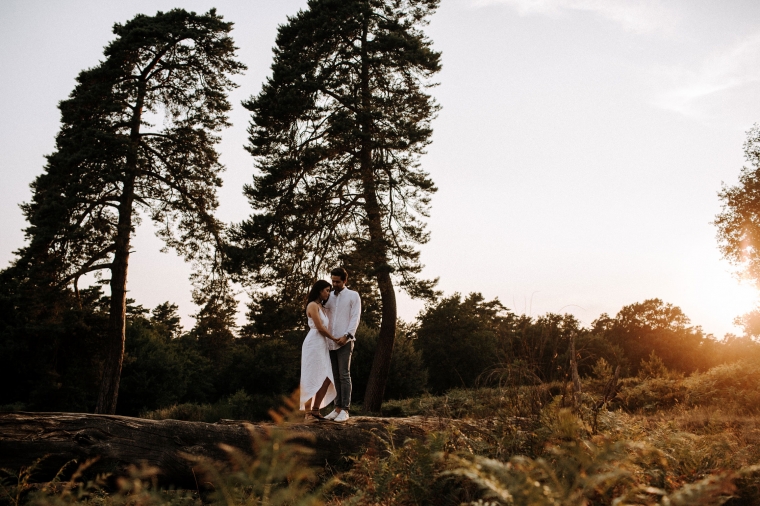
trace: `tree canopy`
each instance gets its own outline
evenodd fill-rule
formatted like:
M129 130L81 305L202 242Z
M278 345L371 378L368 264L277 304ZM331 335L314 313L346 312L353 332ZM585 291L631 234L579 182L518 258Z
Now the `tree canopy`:
M97 411L110 413L115 411L124 345L127 272L132 234L142 215L146 215L158 225L158 235L187 259L202 265L195 280L201 286L213 285L219 276L219 257L222 225L212 214L217 205L216 188L221 185L216 133L226 126L230 106L225 94L236 85L229 78L245 69L235 58L235 48L229 33L233 26L212 10L202 15L177 9L153 16L139 15L126 23L113 26L116 37L104 50L105 61L80 73L71 96L60 104L62 126L56 138L56 150L47 157L46 171L32 183L33 199L22 207L30 226L26 230L28 245L20 250L14 269L17 276L51 287L72 283L77 292L79 277L94 271L110 270L111 302L106 358Z
M722 210L716 217L715 222L719 247L724 257L740 268L744 276L760 286L760 125L756 125L747 132L747 138L743 147L745 159L749 165L745 165L740 172L739 183L733 186L723 185L718 195L722 203Z
M690 326L690 320L679 307L664 302L660 299L649 299L642 302L623 307L613 319L603 314L594 324L597 332L603 333L608 341L622 349L634 372L639 370L640 364L653 352L664 361L668 368L687 372L705 368L705 356L701 351L710 341L699 326Z
M308 285L336 265L347 265L356 284L372 279L372 286L365 294L379 293L382 321L365 404L371 411L379 409L390 364L397 317L393 277L413 296L431 295L433 283L416 277L422 268L416 246L429 240L424 223L435 186L419 162L431 138L431 121L439 107L425 90L434 84L430 79L440 68L440 56L421 29L438 6L438 0L310 0L307 7L278 29L272 74L259 94L244 104L252 113L248 149L255 158L257 172L245 191L253 209L251 217L238 225L231 235L238 245L231 253L231 270L257 288L274 288L276 304L298 307Z

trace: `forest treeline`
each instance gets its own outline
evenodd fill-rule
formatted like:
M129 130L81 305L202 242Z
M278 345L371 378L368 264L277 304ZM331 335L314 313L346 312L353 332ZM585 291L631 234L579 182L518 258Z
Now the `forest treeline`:
M217 146L232 106L227 95L246 66L237 60L231 24L213 9L201 15L181 9L138 16L113 28L114 36L97 65L80 73L70 96L59 104L62 125L43 171L32 183L32 199L23 205L26 241L0 279L0 411L90 412L203 421L268 419L271 408L275 424L252 433L253 457L227 446L231 462L194 461L195 491L157 489L158 468L147 466L89 478L92 461L67 463L49 484L32 483L40 459L19 470L0 468L0 503L18 504L412 504L663 504L760 504L757 383L760 377L760 307L735 320L743 333L718 339L692 323L679 307L656 298L633 303L584 325L570 314L523 315L477 292L444 295L436 289L437 279L423 279L419 247L430 239L425 226L436 186L421 165L439 106L429 92L442 60L424 31L440 0L312 0L278 28L271 73L259 93L242 104L251 114L245 148L253 157L252 181L242 189L251 206L250 216L228 224L215 218L222 170ZM309 286L339 264L349 271L348 285L362 296L362 314L352 361L354 413L434 417L438 422L425 439L385 444L316 469L306 462L303 435L278 425L301 417L291 396L299 384L302 343L307 330L303 307ZM168 301L150 309L127 297L131 243L141 220L152 221L165 245L193 264L194 327L181 328L178 306ZM736 186L724 185L718 194L723 207L714 222L721 254L760 287L760 125L749 130L744 149L746 162ZM426 304L414 321L399 320L395 298L399 288ZM245 324L238 326L234 282L250 295ZM76 444L90 444L89 436L75 433ZM79 286L94 275L93 286Z
M312 283L337 265L348 267L353 287L366 286L364 302L377 308L377 343L364 394L366 405L377 412L385 393L397 328L396 289L401 288L414 298L434 298L436 281L421 279L418 245L429 241L425 222L436 187L419 162L431 140L431 123L439 107L427 90L436 84L431 78L441 69L440 56L422 29L439 5L438 0L375 1L313 0L278 29L271 74L259 92L241 105L251 112L246 149L253 157L252 181L242 189L251 206L251 214L233 223L223 223L215 217L223 168L217 148L222 130L229 125L229 91L239 85L232 79L247 68L238 60L229 22L213 9L203 14L176 9L151 16L141 14L113 28L114 38L105 48L101 62L77 75L77 83L68 98L60 102L61 126L42 173L31 183L32 199L21 206L27 221L26 242L5 274L7 289L38 299L55 299L66 307L72 289L78 309L89 315L87 297L100 300L96 294L80 294L80 282L92 274L109 286L108 322L98 342L81 335L74 346L99 357L100 377L96 413L116 413L126 346L128 274L132 240L142 219L152 221L165 245L193 264L193 300L212 319L235 303L230 286L234 280L252 295L258 307L251 311L251 323L258 328L288 320L291 329L301 324L302 300ZM46 370L57 371L61 341L52 338L53 359Z
M436 288L437 279L423 279L419 247L430 239L426 224L436 186L420 162L432 140L432 123L440 107L430 93L442 63L424 29L439 5L439 0L308 0L307 6L278 27L271 73L258 94L241 104L251 113L245 149L253 156L252 181L242 189L251 206L250 216L229 224L215 218L222 170L217 149L221 131L229 125L229 94L244 69L231 36L233 25L212 9L203 15L176 9L115 24L101 62L81 72L69 97L60 102L61 126L42 173L31 183L32 199L21 206L27 222L26 242L10 266L0 273L0 376L9 387L0 391L2 409L89 411L135 415L171 406L205 406L242 417L256 418L297 387L304 327L303 302L309 286L336 265L349 270L349 285L361 294L363 311L353 362L354 394L368 412L380 412L382 400L502 381L520 385L565 380L574 342L579 374L586 375L601 360L628 375L636 375L644 362L686 374L739 358L757 356L758 312L743 317L745 335L717 340L692 324L679 308L655 299L632 304L585 327L570 315L549 314L535 318L513 313L496 300L487 301L477 293L444 296ZM180 328L177 307L168 302L148 309L127 298L131 243L141 220L152 221L165 245L192 264L196 325L187 332ZM738 186L721 189L722 211L716 218L719 246L727 259L742 267L749 278L760 281L760 128L750 130L744 152L750 165L743 170ZM414 323L398 320L396 293L400 288L427 305ZM251 295L246 324L236 329L233 281ZM84 289L79 282L94 275L97 283Z
M457 294L430 302L414 322L399 322L386 393L387 399L399 399L464 387L487 386L502 383L530 385L568 380L571 341L574 337L580 375L591 378L601 359L612 367L621 366L622 377L635 375L658 364L670 372L687 374L742 359L760 359L760 344L753 339L752 317L744 318L746 334L718 340L694 326L679 308L655 298L623 307L615 316L602 315L587 328L571 315L549 314L536 317L515 314L496 300L485 300L478 292L465 296ZM225 309L197 314L194 328L182 330L176 306L167 302L149 310L130 300L127 313L126 346L118 414L134 416L172 407L174 416L198 419L234 417L262 419L299 385L300 351L305 327L261 335L254 326L234 327L234 312ZM78 299L73 292L64 292L54 300L39 300L35 294L14 293L0 298L0 376L6 385L15 385L0 391L0 410L71 411L91 412L96 404L103 357L100 344L107 329L109 300L98 286L81 290ZM352 368L355 401L362 402L379 331L369 307L358 333Z

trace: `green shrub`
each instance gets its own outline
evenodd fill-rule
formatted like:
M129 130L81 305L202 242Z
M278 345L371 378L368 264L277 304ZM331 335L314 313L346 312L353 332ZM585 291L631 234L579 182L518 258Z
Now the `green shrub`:
M170 331L142 317L137 317L132 319L126 329L125 353L123 370L120 383L118 414L136 416L139 412L171 405L176 403L207 400L213 390L211 380L212 364L185 340L172 338Z
M154 420L171 419L189 421L199 421L213 423L223 419L258 421L269 419L269 411L282 405L282 395L272 395L250 394L241 389L234 394L212 404L203 404L189 403L175 404L167 407L141 413L140 417Z
M751 456L737 452L738 438L731 434L699 436L683 432L666 422L651 423L621 412L600 414L603 435L589 436L587 424L568 409L562 408L556 402L548 405L542 419L547 446L538 457L514 456L506 462L472 454L460 454L449 458L457 465L449 473L464 477L481 487L483 493L479 503L534 505L619 504L700 505L722 504L734 494L750 499L756 496L757 488L751 481L758 471Z
M441 395L426 394L415 398L385 401L381 408L383 416L430 416L459 419L480 419L504 416L509 417L534 417L538 415L545 404L561 391L562 383L554 383L497 388L453 389Z
M635 377L621 380L621 388L618 394L618 398L622 406L629 411L640 411L651 412L668 408L684 402L687 396L687 389L681 379L661 378L651 378L644 380Z
M686 401L689 405L695 406L702 405L718 405L736 414L756 414L760 412L760 364L748 361L741 361L717 366L703 373L695 374L683 381L687 392Z
M695 373L685 379L666 370L654 355L649 361L642 363L641 370L642 376L622 379L617 399L622 407L630 411L654 412L681 404L692 407L701 406L715 406L737 415L747 415L760 413L760 364L748 361L744 361L720 365L706 371Z
M415 335L412 328L403 322L399 321L384 397L388 399L398 399L414 397L425 391L428 378L428 373L422 360L422 355L415 347ZM361 403L365 391L374 358L379 333L379 329L360 324L357 334L351 365L352 383L352 399Z

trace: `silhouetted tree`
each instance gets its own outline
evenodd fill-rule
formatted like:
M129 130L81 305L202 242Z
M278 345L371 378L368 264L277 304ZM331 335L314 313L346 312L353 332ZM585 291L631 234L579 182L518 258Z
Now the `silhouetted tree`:
M235 338L234 331L236 327L235 318L237 311L237 301L230 294L223 294L219 296L214 296L203 299L196 298L196 302L204 302L199 312L195 314L196 324L188 335L197 341L202 353L217 363L225 351Z
M418 318L419 324L415 346L421 353L429 374L428 385L433 392L441 392L454 387L466 388L474 386L476 380L484 371L498 362L500 349L513 316L497 299L486 301L480 293L472 293L463 300L460 294L455 294L427 306Z
M760 338L760 308L755 308L747 313L734 319L734 324L743 328L745 336L754 339Z
M98 346L106 333L108 321L107 304L99 287L83 289L77 298L70 289L46 290L34 290L25 283L13 284L13 280L3 279L0 284L0 383L8 387L0 390L0 405L17 405L21 409L40 411L88 411L94 408L97 397L97 387L102 359Z
M430 123L438 108L426 91L430 79L440 68L440 54L431 49L431 42L421 30L438 5L439 0L310 0L307 7L278 29L272 75L259 95L244 104L252 113L249 150L256 159L257 175L245 191L255 213L236 228L234 235L240 247L233 269L257 286L283 290L288 298L300 299L314 279L346 258L361 259L360 269L349 274L355 278L373 278L380 295L382 318L371 375L364 400L366 410L379 411L391 361L397 318L394 278L413 296L430 296L434 284L416 279L421 267L416 246L429 240L422 221L427 215L429 199L436 188L418 162L432 135Z
M22 207L30 224L25 233L30 244L20 251L16 267L41 284L62 285L72 282L76 293L78 279L88 272L110 270L111 304L103 373L96 412L115 413L124 348L127 275L131 239L141 211L159 225L158 236L188 259L205 264L201 278L217 272L221 225L211 214L217 206L216 189L221 184L215 132L227 125L228 102L225 93L235 86L229 77L245 68L234 59L235 48L229 34L233 24L225 22L212 10L202 16L179 9L151 16L139 15L123 25L114 25L115 39L104 49L105 60L93 68L80 73L71 96L60 104L62 123L54 153L48 156L45 172L32 183L33 200Z
M178 313L178 306L167 301L159 305L151 311L150 323L154 327L158 329L156 330L168 340L179 338L182 333L182 328L180 324L180 317Z

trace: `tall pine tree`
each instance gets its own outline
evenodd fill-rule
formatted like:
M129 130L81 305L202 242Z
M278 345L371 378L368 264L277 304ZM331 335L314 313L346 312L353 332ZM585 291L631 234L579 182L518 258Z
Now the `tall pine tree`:
M414 296L431 295L434 282L417 279L421 268L417 246L429 240L424 223L435 186L418 161L432 137L431 122L438 108L427 91L432 76L440 70L440 55L421 29L438 6L439 0L309 0L308 7L279 28L271 77L265 84L261 93L244 104L252 113L249 150L256 160L257 173L245 192L253 208L253 215L232 231L239 248L232 268L257 287L275 287L275 300L294 301L304 295L307 285L336 265L350 263L354 280L372 279L381 300L381 328L364 404L372 412L380 409L395 337L397 313L394 280Z
M45 172L32 183L33 199L22 207L30 225L26 230L28 245L20 251L14 269L32 282L56 287L72 283L76 291L79 277L94 271L110 271L110 312L101 383L96 412L115 413L124 349L125 315L130 242L142 212L159 226L158 236L189 260L202 264L207 271L194 281L217 286L222 225L212 214L217 205L216 188L221 185L216 133L229 124L227 92L235 86L229 77L242 71L245 66L235 60L233 40L228 36L233 24L224 21L213 9L202 15L178 9L152 16L139 15L123 25L114 25L115 39L104 49L105 60L93 68L80 73L71 96L60 103L62 122L54 153L48 156Z

